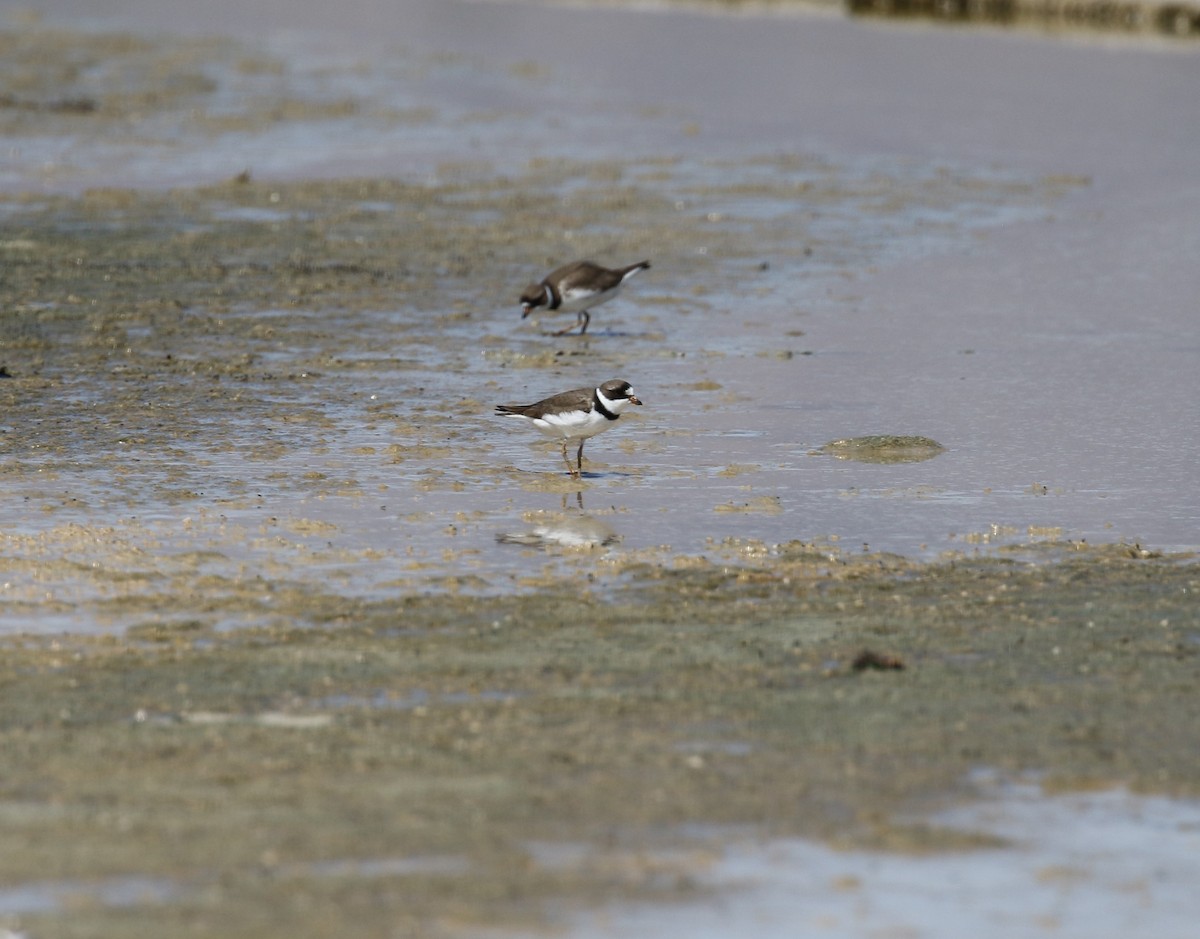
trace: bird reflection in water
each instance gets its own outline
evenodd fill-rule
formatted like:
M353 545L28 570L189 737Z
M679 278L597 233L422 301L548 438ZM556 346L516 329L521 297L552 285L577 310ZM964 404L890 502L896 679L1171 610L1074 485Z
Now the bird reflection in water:
M607 522L584 511L582 490L575 493L576 507L569 507L567 503L568 497L564 493L562 512L540 511L527 514L530 527L523 531L498 533L496 537L497 543L521 545L525 547L591 549L610 546L621 541L621 536Z

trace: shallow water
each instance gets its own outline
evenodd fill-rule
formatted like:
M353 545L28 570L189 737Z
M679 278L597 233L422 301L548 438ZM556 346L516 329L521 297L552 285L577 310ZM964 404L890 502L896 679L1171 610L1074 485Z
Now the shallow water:
M575 919L565 934L580 939L628 937L681 933L697 937L849 937L900 935L917 939L950 939L968 934L999 939L1010 936L1115 939L1148 930L1165 939L1182 939L1194 931L1194 903L1190 887L1197 875L1200 817L1196 803L1136 796L1123 791L1046 796L1037 785L996 785L982 802L935 816L929 823L1002 840L997 846L977 848L968 854L941 853L919 856L837 851L822 845L796 841L736 844L705 863L694 859L690 867L698 885L720 888L714 896L683 905L612 908Z
M1172 550L1200 547L1199 431L1191 415L1200 390L1200 350L1194 335L1196 218L1194 55L1156 46L1085 47L936 31L889 32L821 17L765 20L506 5L407 3L402 31L391 13L363 5L283 30L263 11L210 5L221 17L89 4L87 29L127 28L159 38L91 47L85 33L68 33L59 54L95 62L60 98L93 94L106 115L78 133L64 114L13 126L0 179L8 192L77 193L90 186L180 186L222 181L247 168L256 179L395 176L445 191L461 181L486 192L492 179L545 206L544 229L490 269L476 261L421 272L447 315L430 320L420 298L341 314L322 299L220 311L259 336L243 404L199 421L171 447L79 443L77 458L44 463L22 433L6 432L12 468L0 512L9 559L71 561L53 573L41 562L6 576L5 596L19 602L5 629L111 628L89 598L118 595L148 573L192 583L202 569L333 577L347 592L377 596L440 583L461 590L513 589L529 573L596 570L593 556L511 543L528 524L605 525L605 555L707 553L727 539L820 542L834 551L886 551L921 557L1042 538L1140 542ZM529 399L617 375L630 379L648 406L587 446L595 468L578 491L559 477L555 450L488 416L493 402ZM588 337L548 338L510 302L527 278L582 251L616 262L645 254L656 266L595 315ZM367 237L405 210L390 198L288 207L275 192L264 205L208 203L201 234L227 224L270 230L358 214ZM873 434L923 434L947 448L930 461L880 464L817 454L828 441ZM38 371L57 380L56 401L81 416L111 395L113 371L58 374L50 357ZM577 216L571 205L609 185L663 204ZM469 196L457 223L504 226L505 206ZM8 254L23 256L28 202L9 205ZM937 81L929 59L972 63L951 87ZM168 351L152 325L129 325L125 341ZM145 85L166 76L177 97L141 100ZM217 20L238 41L196 38L197 27ZM31 4L57 23L71 3ZM166 213L165 230L186 231L192 218ZM4 364L18 378L32 369L11 351ZM281 387L268 372L314 377ZM462 414L440 427L438 400ZM394 419L420 402L416 428Z

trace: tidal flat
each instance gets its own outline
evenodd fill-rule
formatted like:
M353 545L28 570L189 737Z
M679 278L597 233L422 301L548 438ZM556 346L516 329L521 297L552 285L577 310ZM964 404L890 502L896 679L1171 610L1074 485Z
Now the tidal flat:
M564 572L608 581L628 563L738 550L743 542L817 541L841 555L841 536L797 522L794 500L828 491L806 471L835 463L799 442L780 445L746 424L753 400L727 384L748 374L774 372L797 403L806 369L804 317L785 299L796 263L805 265L811 290L863 262L875 228L921 227L928 213L974 220L1042 210L1079 183L911 170L888 177L785 155L711 164L685 160L533 161L521 175L416 183L381 178L262 183L242 174L215 185L163 191L105 188L74 195L10 195L0 225L4 335L0 347L4 495L0 552L6 566L4 631L121 630L133 619L168 622L191 616L218 628L263 624L281 617L279 596L310 594L314 577L339 584L349 596L385 597L412 591L487 593L555 583ZM550 337L541 323L523 323L507 291L525 275L530 251L547 262L561 214L606 220L600 231L580 231L575 250L604 253L619 230L623 251L654 257L662 274L589 336ZM610 377L628 376L648 404L589 449L589 471L580 483L562 477L547 446L494 418L492 406ZM513 548L546 527L568 544L590 527L623 550L598 560L585 553ZM782 321L726 305L750 275L762 303L783 305ZM824 503L843 516L862 500L853 494ZM759 410L762 419L791 437L792 421ZM812 212L811 231L789 210L799 198ZM885 499L923 511L925 493ZM1040 538L1065 534L1047 518ZM902 534L906 545L922 540L920 528ZM969 549L968 531L949 549Z
M736 840L802 839L851 853L971 859L1009 843L1010 830L938 821L988 799L984 777L1036 785L1041 793L1113 790L1197 800L1198 555L1196 551L1194 273L1178 260L1194 236L1195 87L1186 51L1073 45L848 23L421 0L271 10L214 0L186 7L122 4L123 27L77 26L75 0L36 2L1 34L0 117L9 155L0 170L0 928L23 936L496 936L561 930L577 911L704 898L714 887L704 875ZM563 479L553 450L494 421L491 407L617 376L631 379L647 407L595 442L581 484ZM654 265L580 337L546 336L562 322L521 321L515 296L528 280L575 255ZM621 68L593 37L620 36ZM1079 884L1077 869L1053 868L1049 882Z
M475 302L441 303L446 279L470 281L531 233L516 187L468 182L433 188L367 180L276 185L236 179L214 187L162 193L116 190L12 202L4 225L6 513L0 726L7 761L0 804L0 917L31 936L325 936L353 916L356 935L438 936L554 927L557 911L639 900L680 900L704 892L696 874L732 831L899 852L972 851L998 839L910 820L973 796L972 772L1037 773L1047 788L1112 787L1193 797L1200 794L1200 756L1192 744L1200 650L1196 556L1061 540L1056 533L981 557L968 547L935 560L843 548L833 541L720 536L731 513L750 529L787 519L749 467L724 469L739 498L713 507L706 551L620 546L627 512L583 509L599 493L614 499L626 477L603 468L577 494L548 468L522 481L560 508L515 511L509 496L469 517L448 503L465 489L505 493L519 475L503 462L457 456L488 448L493 430L481 421L440 422L438 397L479 369L463 340L476 323ZM500 387L505 373L569 368L570 346L484 338L485 385ZM524 572L499 579L481 549L440 548L437 561L406 558L406 531L455 543L517 516L523 535L498 535L491 550ZM607 184L591 195L610 217L641 231L675 210L647 193L625 194ZM351 546L358 519L407 484L436 503L415 519L387 513ZM620 168L552 165L536 183L610 176ZM660 224L652 238L685 256L694 232ZM538 860L549 844L587 850L587 863L562 865ZM622 344L627 349L671 347L659 328ZM348 452L354 473L331 473L326 462ZM392 314L398 294L422 315ZM314 506L352 507L319 521ZM452 399L468 411L478 392ZM286 206L291 225L268 214Z
M9 920L35 936L138 936L142 935L325 936L352 916L355 935L442 936L489 926L524 930L547 925L552 910L624 899L680 899L698 890L691 872L729 830L822 839L844 847L929 852L993 846L997 838L898 820L971 798L970 773L982 766L1014 777L1037 770L1047 788L1130 787L1140 792L1200 797L1200 756L1194 746L1200 661L1199 572L1194 558L1162 557L1136 548L1059 545L983 559L924 565L882 556L838 562L797 543L735 563L648 564L629 570L620 589L601 599L577 584L490 598L416 596L376 603L322 592L306 598L308 626L215 631L198 622L131 630L119 636L6 637L0 662L0 738L7 756L0 813L5 832L0 879L29 893L45 882L65 884L63 902L32 911L9 899ZM583 866L535 863L535 844L587 845L593 860ZM124 902L103 901L101 885L130 882Z

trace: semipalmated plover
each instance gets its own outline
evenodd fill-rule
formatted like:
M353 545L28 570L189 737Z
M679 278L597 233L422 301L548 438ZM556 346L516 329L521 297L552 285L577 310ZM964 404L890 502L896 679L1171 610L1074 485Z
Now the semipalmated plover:
M519 417L531 424L544 435L560 439L563 459L572 477L579 478L582 474L582 454L585 440L611 427L629 404L642 405L627 381L616 379L607 381L595 388L586 387L560 393L529 405L498 405L494 412L499 415ZM567 453L567 443L579 439L576 466L572 466Z
M616 269L608 269L585 259L562 266L550 273L539 283L530 284L521 295L522 318L526 317L535 309L543 306L549 311L576 312L581 336L586 332L590 319L589 309L614 298L626 280L640 271L650 267L650 263L645 261ZM574 327L568 327L553 334L562 336Z

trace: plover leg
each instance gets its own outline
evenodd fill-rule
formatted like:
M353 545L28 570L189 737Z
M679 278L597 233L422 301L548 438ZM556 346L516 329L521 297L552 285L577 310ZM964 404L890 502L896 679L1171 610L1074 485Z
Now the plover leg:
M561 442L561 449L562 457L570 475L573 479L578 475L575 468L571 463L567 454L567 442L565 438Z
M557 336L565 335L571 332L582 324L579 335L583 335L586 331L588 325L590 321L590 316L589 311L580 311L577 317L577 321L576 326L568 327L557 331L552 335Z

